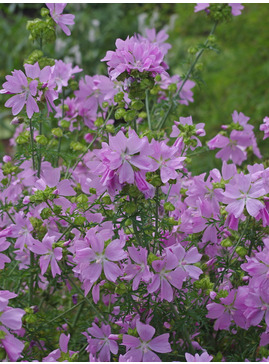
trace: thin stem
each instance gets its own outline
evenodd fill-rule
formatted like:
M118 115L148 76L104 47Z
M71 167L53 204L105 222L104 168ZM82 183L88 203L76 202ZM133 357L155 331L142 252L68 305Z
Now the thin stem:
M158 217L159 211L159 187L156 187L156 200L155 217L155 231L154 240L153 253L155 253L156 249L156 243L158 232L158 225L159 215Z
M83 158L89 150L99 135L98 131L95 136L87 148L76 162L72 169L72 171L74 171L78 165L82 160ZM114 106L113 106L110 111L104 123L104 124L100 130L100 134L105 128L107 123L110 118L111 115L114 109ZM70 178L71 174L72 173L68 173L67 178Z
M85 301L82 301L82 304L79 309L76 313L72 326L72 330L75 330L76 325L83 310L85 303Z
M34 279L33 275L34 261L34 254L31 250L30 252L30 271L29 286L29 306L32 306L33 298L33 289Z
M76 308L85 303L85 301L83 300L81 301L72 307L56 317L49 321L48 324L49 324L54 321L64 316Z
M167 202L170 192L171 192L172 184L170 184L167 194L165 198L165 202Z
M209 41L208 37L206 41L205 40L204 46L197 54L187 73L184 78L180 87L176 93L174 99L179 95L190 76L193 71L194 68L200 58L204 52ZM157 130L160 130L162 128L166 121L172 109L174 104L173 99L168 109L162 120L160 122L157 127ZM209 35L210 36L214 33L217 26L218 22L215 22L213 26Z
M37 174L38 178L40 178L41 166L42 157L41 154L41 146L39 146L38 151L38 159ZM42 135L42 118L39 123L39 135Z
M30 125L30 132L31 148L32 160L32 164L33 170L35 170L35 166L34 151L34 139L33 128L31 119L29 119Z
M61 148L62 137L60 137L58 143L57 158L57 165L55 166L58 166L60 154ZM64 102L65 98L64 87L62 90L62 118L63 120L65 115L64 106Z
M147 88L146 93L146 108L147 114L148 124L149 130L152 130L151 121L151 119L149 107L149 91Z

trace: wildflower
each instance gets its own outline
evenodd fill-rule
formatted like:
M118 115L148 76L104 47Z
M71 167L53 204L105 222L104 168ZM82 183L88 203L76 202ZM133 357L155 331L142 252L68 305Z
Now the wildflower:
M122 344L126 346L127 352L124 356L125 361L131 358L135 358L136 361L140 362L142 361L147 362L151 362L160 361L160 359L153 351L160 353L166 353L171 352L171 347L169 343L169 334L163 334L156 337L152 339L155 333L155 328L150 325L141 323L138 319L136 322L136 328L139 335L139 338L129 335L123 334L123 342Z
M100 329L94 322L91 327L86 330L92 335L90 337L86 331L84 334L87 338L88 344L89 344L86 349L89 353L95 356L99 353L98 356L99 361L104 362L110 362L111 358L110 351L113 355L118 353L118 345L116 341L118 339L118 335L111 334L111 329L110 325L105 325L103 322Z
M269 117L266 116L263 120L263 123L265 123L260 125L260 130L264 132L264 135L263 140L268 138L269 136Z
M7 82L3 83L3 88L0 92L2 93L15 94L17 95L11 97L5 104L6 107L12 107L12 115L18 115L26 104L26 110L28 118L32 118L34 112L39 112L39 108L35 99L34 98L37 93L38 80L32 79L32 75L29 68L25 65L26 76L21 70L16 70L12 71L12 76L8 75L6 78Z
M164 55L162 51L157 45L152 43L146 39L139 40L135 37L127 38L125 41L120 39L116 39L116 51L108 51L105 57L100 61L106 61L109 67L108 71L111 78L111 80L116 80L119 75L126 71L130 75L132 70L136 70L140 72L150 72L154 78L157 74L167 73L165 71L168 67L166 63L163 61Z
M227 203L226 211L234 215L235 218L237 218L242 214L245 206L250 216L256 217L261 209L264 208L264 204L258 198L266 194L265 190L261 187L259 182L251 183L251 176L242 174L237 175L226 185L226 189L223 194L224 198L224 203Z
M57 239L53 236L48 236L48 234L46 234L43 239L42 242L37 241L31 246L30 250L39 255L41 255L39 265L40 263L41 272L42 276L47 271L49 264L51 265L51 269L52 275L54 278L57 274L61 275L61 271L57 263L57 261L61 260L62 258L62 248L57 246L55 247L53 246L56 240Z
M73 356L72 355L76 353L76 352L69 350L68 352L68 345L70 338L70 334L66 335L62 333L60 336L59 341L59 349L57 349L53 351L47 356L42 359L42 362L55 362L59 360L60 358L62 359L58 361L71 361L67 359L69 359Z
M73 25L74 21L75 15L71 14L62 14L63 11L67 4L65 3L46 3L46 5L50 11L50 15L55 22L57 24L58 24L67 36L70 36L71 32L67 25Z
M188 353L185 353L185 357L187 362L208 362L212 361L213 357L206 352L208 351L205 351L200 355L196 353L194 356Z

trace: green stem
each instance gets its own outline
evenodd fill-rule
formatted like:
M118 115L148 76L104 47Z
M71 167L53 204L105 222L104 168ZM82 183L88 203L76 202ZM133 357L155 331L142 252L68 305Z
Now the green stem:
M169 196L172 186L172 184L170 184L167 194L165 198L165 202L167 202Z
M49 321L48 324L49 324L54 321L55 321L64 316L76 308L82 305L83 308L83 304L86 302L83 300L81 301L72 307L56 317Z
M85 303L85 301L82 301L82 304L79 309L76 313L72 326L72 330L75 330L76 326L76 325L83 310Z
M146 93L146 108L147 114L148 124L149 130L152 130L151 121L151 119L149 107L149 91L147 88Z
M31 119L29 119L30 125L30 132L31 148L32 160L32 164L33 170L35 170L35 166L34 151L34 136L32 123Z
M41 146L39 146L38 151L38 159L37 174L38 178L40 178L41 166L42 157L41 154ZM39 125L39 135L42 135L42 120L40 120Z
M59 160L61 148L62 137L60 137L58 142L57 157L57 165L55 166L58 166L59 162ZM62 119L64 119L65 113L64 108L64 104L65 96L64 89L63 87L62 94Z
M95 136L87 148L76 162L72 169L74 171L78 165L82 160L83 158L89 150L99 135L98 131ZM109 120L112 113L114 109L114 106L113 106L110 111L104 123L104 124L100 130L100 134L102 133L105 128L108 121ZM72 173L68 173L67 178L67 179L70 178L71 174Z
M156 200L155 217L155 231L154 240L153 253L155 253L157 246L156 248L156 244L158 233L158 225L159 215L158 217L159 210L158 212L159 208L159 187L156 187Z
M32 306L33 298L33 290L34 278L33 271L32 273L34 266L34 254L31 250L30 253L30 270L29 287L29 306Z
M184 78L182 83L174 98L178 97L178 96L182 90L185 84L189 78L194 69L195 66L200 58L204 52L209 41L209 36L213 35L217 26L218 22L215 22L207 39L204 44L204 46L197 54L187 73ZM163 118L160 122L157 127L157 130L160 130L162 128L166 121L173 107L174 103L173 101L172 101L166 113Z

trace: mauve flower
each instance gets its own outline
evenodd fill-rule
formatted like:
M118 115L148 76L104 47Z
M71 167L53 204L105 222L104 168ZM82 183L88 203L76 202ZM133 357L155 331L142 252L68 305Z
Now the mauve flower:
M242 173L237 175L226 185L226 189L223 194L224 198L223 202L227 204L226 211L232 214L237 218L242 214L245 206L250 215L254 217L258 215L259 211L264 208L264 205L258 198L266 194L265 190L261 186L259 182L251 183L251 175L245 175Z
M263 124L260 125L260 130L264 132L264 135L263 140L268 138L269 136L269 117L266 116L263 120Z
M228 3L228 4L231 8L231 13L234 17L235 16L241 15L241 11L245 8L244 7L241 3ZM210 3L197 3L197 4L195 7L195 8L194 12L198 12L204 10L208 13L211 11L208 9L210 5Z
M128 247L128 251L130 258L136 263L134 264L128 264L125 269L126 277L125 275L124 279L129 280L133 279L132 288L133 290L137 290L141 280L146 283L149 282L150 278L152 277L152 273L150 273L148 264L147 263L147 259L148 253L146 248L139 247L139 248L132 246L133 247Z
M136 328L139 335L139 338L129 335L123 334L123 340L122 345L126 345L127 352L124 356L125 361L131 358L138 362L157 362L161 361L160 359L153 351L160 353L167 353L172 351L169 342L169 334L163 334L156 337L152 339L155 333L155 328L150 325L141 323L138 319L136 322Z
M28 118L32 118L34 112L39 112L39 108L36 101L34 97L37 95L37 91L38 81L33 79L32 75L29 69L28 65L25 65L26 76L21 70L16 70L12 71L12 76L8 75L6 77L7 82L3 83L3 88L0 92L2 93L15 94L17 95L11 97L5 104L6 107L12 107L12 115L18 115L26 104L26 110Z
M178 289L182 288L183 281L184 281L188 274L179 266L178 258L173 252L166 248L166 254L163 260L157 260L153 261L152 266L156 273L153 277L151 282L148 286L148 293L154 293L160 289L160 300L166 300L170 303L173 299L173 290L171 285Z
M56 24L58 24L67 36L70 36L71 32L67 25L73 25L74 21L75 15L71 14L62 14L63 11L67 4L65 3L46 3L46 5L50 11L50 16L52 17Z
M174 146L170 147L163 141L159 142L153 139L151 143L146 147L145 146L144 154L149 156L152 160L152 166L151 171L155 171L160 168L160 176L163 183L167 182L171 179L176 179L178 175L177 169L183 169L183 163L182 163L185 159L185 157L178 157L177 155L178 149Z
M51 271L53 278L57 274L61 275L61 271L57 263L58 260L59 262L62 258L62 248L60 247L53 247L53 245L56 241L56 238L53 236L48 236L48 234L46 234L43 239L42 242L36 241L30 248L31 251L39 255L41 255L39 262L41 270L41 274L44 275L48 268L49 264L51 265Z
M68 343L70 339L70 334L66 335L62 333L60 336L59 341L59 346L60 348L53 351L47 356L42 359L42 362L56 362L61 358L62 354L63 353L68 354L70 358L71 358L74 353L77 353L74 351L68 350ZM65 359L67 359L67 356L64 356L65 360L62 361L69 361Z
M4 327L0 326L0 331L1 331L5 332L5 336L2 340L1 338L1 343L3 346L11 362L16 362L21 356L21 354L24 348L24 343L20 340L16 338L5 329Z
M206 352L208 351L205 351L200 355L196 353L194 356L188 353L185 353L185 357L187 362L208 362L212 361L213 357Z
M115 262L119 261L127 257L126 252L122 249L125 244L118 239L116 239L105 245L105 241L111 238L111 233L110 229L104 229L96 234L94 230L89 230L87 234L87 239L90 243L90 247L77 248L74 260L78 266L73 271L80 273L83 281L86 281L85 288L88 292L91 288L93 283L97 281L103 270L107 280L114 282L122 274L122 270L120 268Z
M55 65L51 67L52 71L52 75L51 76L57 86L57 88L56 92L60 93L61 91L62 93L62 87L66 87L68 86L68 82L76 72L77 74L83 70L76 66L73 69L71 63L65 63L61 60L55 60Z
M92 335L90 337L87 332L83 333L87 338L88 344L86 349L90 354L94 355L94 356L98 354L98 361L105 362L110 362L111 358L110 352L115 355L118 353L118 345L116 341L118 339L118 335L111 334L111 329L110 325L105 325L103 322L100 329L94 322L91 327L86 330Z
M149 40L145 39L140 40L136 37L127 38L125 41L121 39L116 39L116 51L108 51L105 57L100 61L106 61L109 67L108 71L110 76L112 80L116 80L119 75L126 71L130 74L132 70L136 70L140 72L150 72L153 77L154 77L158 74L166 73L166 69L168 68L167 64L163 61L164 55L161 49L157 45L150 42Z
M161 30L157 33L155 28L151 29L145 29L146 37L143 37L140 35L137 36L139 40L145 39L145 38L149 40L152 43L158 45L158 46L162 51L164 55L166 55L169 49L172 47L171 44L165 42L168 38L169 37L165 30Z

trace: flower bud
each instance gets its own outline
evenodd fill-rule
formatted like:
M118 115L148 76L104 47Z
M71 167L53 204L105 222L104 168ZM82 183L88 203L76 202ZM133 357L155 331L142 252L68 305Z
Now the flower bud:
M167 211L174 211L175 210L175 206L170 202L165 202L164 205L164 210Z
M74 224L77 225L83 225L86 220L87 219L83 216L77 216L74 220Z
M52 128L52 133L54 136L59 137L59 138L63 136L63 132L61 128L54 128L53 130Z
M37 135L35 139L37 143L44 146L47 145L48 141L48 139L44 136L46 135Z

